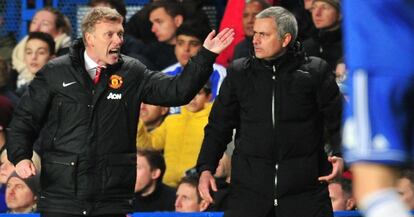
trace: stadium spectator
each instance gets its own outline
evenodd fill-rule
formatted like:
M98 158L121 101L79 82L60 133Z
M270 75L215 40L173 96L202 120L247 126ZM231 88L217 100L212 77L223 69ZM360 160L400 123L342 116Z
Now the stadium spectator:
M341 0L314 0L311 7L312 15L312 19L317 31L312 37L303 42L304 48L307 55L312 56L316 56L321 58L327 61L330 67L330 70L334 71L337 63L340 58L343 57L342 40L342 33L341 22L342 18L341 9Z
M169 111L169 108L167 107L152 105L144 103L141 103L140 110L140 119L143 123L148 131L150 132L159 126L163 122Z
M175 196L176 190L162 183L162 179L164 175L166 167L164 159L161 152L149 150L138 150L137 157L137 175L135 187L135 191L134 212L142 212L165 211L174 211L174 206Z
M5 199L6 183L10 176L15 170L15 168L13 164L9 161L7 157L7 152L5 148L1 153L0 158L0 186L1 184L0 191L0 212L6 212L8 208L7 207ZM41 169L41 164L39 155L35 152L33 152L32 160L34 164L35 164L37 168Z
M69 48L71 41L70 35L71 33L71 26L68 18L64 15L58 10L50 7L46 7L38 11L37 11L33 17L29 27L29 32L42 32L47 33L53 37L55 42L55 52L56 56L60 56L69 52ZM20 83L19 80L24 79L20 75L27 70L26 65L24 61L24 57L28 35L18 42L13 51L12 58L12 65L14 70L16 70L19 75L18 80L18 84Z
M156 70L161 70L177 62L176 56L174 54L174 47L176 43L176 31L179 26L184 22L184 10L178 2L168 1L156 1L151 4L149 12L149 19L152 25L151 30L155 35L158 41L148 45L147 50L146 56L153 62Z
M30 32L25 45L24 61L27 70L21 73L19 76L20 79L17 85L18 87L15 91L17 95L21 97L24 93L26 91L27 87L33 79L38 71L51 59L55 58L55 42L52 37L48 34L43 32Z
M328 186L329 190L329 197L330 195L333 211L345 211L354 210L356 207L356 202L352 192L352 180L344 178L337 178L330 182Z
M402 172L401 176L397 181L397 190L401 196L402 201L403 201L410 210L414 210L414 171L411 169L404 169Z
M41 189L39 185L40 181L40 173L37 173L37 175L24 179L18 176L16 172L13 172L8 179L7 183L6 192L6 202L8 209L8 213L18 214L29 213L33 213L37 212L38 191Z
M176 194L175 207L175 212L201 212L205 211L208 207L210 203L205 200L201 198L200 194L197 188L198 184L198 176L186 176L181 179L178 185Z
M164 183L172 187L176 187L180 180L184 176L185 171L195 166L198 154L200 150L201 144L204 134L204 128L208 121L208 116L211 109L211 103L209 103L211 98L211 87L207 84L199 92L190 103L172 111L169 114L161 125L150 133L147 133L145 126L140 123L138 131L139 136L141 135L143 142L137 144L139 148L146 149L163 150L167 168L163 180Z
M243 30L245 38L236 45L234 49L233 60L236 59L243 57L248 57L254 52L253 49L253 45L252 41L254 32L253 29L253 25L255 20L255 16L261 11L267 8L271 5L265 0L250 0L246 2L243 13Z
M196 22L185 22L177 29L176 34L176 43L174 48L176 59L177 57L178 62L170 66L162 71L170 75L176 75L180 74L183 70L184 66L190 61L190 58L194 56L198 53L202 46L202 42L207 36L210 29ZM226 69L222 66L215 63L213 66L213 72L210 77L210 81L212 96L212 101L218 95L220 86L224 79L226 75ZM169 109L173 112L174 108Z

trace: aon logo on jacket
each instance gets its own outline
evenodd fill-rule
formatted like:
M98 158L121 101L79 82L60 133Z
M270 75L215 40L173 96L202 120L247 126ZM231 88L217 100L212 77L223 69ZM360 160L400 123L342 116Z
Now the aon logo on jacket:
M121 93L115 94L117 93L112 93L111 91L107 97L107 99L120 100L122 98L122 94Z

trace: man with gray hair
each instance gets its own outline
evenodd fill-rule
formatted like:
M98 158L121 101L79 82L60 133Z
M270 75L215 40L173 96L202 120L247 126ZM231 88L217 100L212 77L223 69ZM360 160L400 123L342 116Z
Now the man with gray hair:
M120 54L124 31L122 25L123 18L116 10L105 7L92 8L84 18L82 25L83 39L75 42L69 54L51 61L40 70L28 88L27 93L22 98L9 127L7 143L8 157L15 166L17 174L23 179L36 175L36 169L31 159L33 142L38 138L42 153L41 189L38 207L42 217L77 217L84 216L107 217L123 217L132 210L132 203L136 173L136 134L140 102L166 106L174 106L186 104L196 95L210 76L215 57L232 42L234 33L232 29L226 29L216 35L212 31L204 42L202 49L185 67L180 76L176 77L168 76L161 72L150 71L138 60Z
M328 69L327 63L319 58L306 56L296 39L298 30L295 17L283 7L269 7L255 17L253 43L255 56L236 60L228 69L228 75L224 80L209 117L209 122L205 129L205 135L197 165L200 176L199 190L202 197L210 202L214 201L209 190L217 191L213 174L228 142L232 139L233 129L236 129L235 148L232 159L231 185L228 208L225 212L224 217L248 216L252 217L289 216L326 217L333 216L332 208L326 183L341 173L343 169L343 162L340 156L340 130L342 97L333 75ZM331 135L332 152L328 157L324 150L324 129Z

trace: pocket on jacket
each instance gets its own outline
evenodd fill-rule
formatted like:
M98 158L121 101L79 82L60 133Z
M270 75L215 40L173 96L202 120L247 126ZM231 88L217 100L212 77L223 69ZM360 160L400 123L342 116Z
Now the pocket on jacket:
M46 196L64 197L66 196L73 197L76 193L76 184L77 186L76 178L77 174L76 173L78 161L78 155L68 155L64 153L52 153L48 152L44 154L42 160L41 183L41 187L42 193Z
M135 183L136 177L136 156L135 152L130 154L116 154L108 156L107 159L105 170L103 191L106 193L119 195L130 196L126 194L133 194L134 190Z

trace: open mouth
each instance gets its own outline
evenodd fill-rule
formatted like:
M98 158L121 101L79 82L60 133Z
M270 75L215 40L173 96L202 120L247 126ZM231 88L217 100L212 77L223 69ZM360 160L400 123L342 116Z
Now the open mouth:
M109 54L119 54L120 52L120 48L114 48L109 50Z

